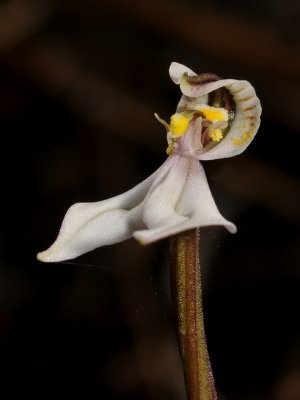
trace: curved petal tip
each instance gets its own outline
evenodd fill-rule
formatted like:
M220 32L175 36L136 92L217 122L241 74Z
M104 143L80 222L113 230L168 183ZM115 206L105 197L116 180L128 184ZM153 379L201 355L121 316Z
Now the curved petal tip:
M183 65L176 62L172 62L170 66L169 71L170 76L174 83L179 84L180 84L182 75L185 73L186 73L190 76L192 76L196 75L191 69Z
M58 262L74 258L76 257L76 255L66 254L68 253L61 251L64 249L60 248L60 249L54 244L48 249L37 254L37 260L47 263L52 262Z
M55 262L55 260L52 260L51 255L49 256L48 252L46 251L41 252L37 253L37 260L43 262Z
M224 224L224 226L229 232L233 234L237 233L237 229L236 225L226 220L226 222L228 223Z

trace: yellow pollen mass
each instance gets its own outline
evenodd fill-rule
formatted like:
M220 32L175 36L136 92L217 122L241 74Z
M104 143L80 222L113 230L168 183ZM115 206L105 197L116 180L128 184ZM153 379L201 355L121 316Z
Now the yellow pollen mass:
M227 110L223 108L219 108L207 106L204 106L199 108L199 110L204 114L205 118L209 120L210 121L228 121L228 112Z
M173 140L170 144L169 142L169 145L166 150L167 155L173 154L172 153L174 148L174 144Z
M186 131L189 123L189 119L187 117L180 113L175 113L177 114L172 115L170 121L170 132L172 136L179 137Z
M210 133L210 136L213 142L219 142L223 139L223 135L221 130L219 129L217 129L215 130Z

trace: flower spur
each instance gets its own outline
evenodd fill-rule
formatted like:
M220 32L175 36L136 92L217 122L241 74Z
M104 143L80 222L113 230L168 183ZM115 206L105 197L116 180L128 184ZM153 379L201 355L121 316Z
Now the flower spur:
M223 80L212 74L197 75L187 67L173 62L170 67L170 78L181 87L182 96L175 113L168 124L155 114L157 119L166 127L168 144L167 152L168 157L161 167L143 182L123 194L103 201L90 203L77 203L69 209L64 219L57 239L49 249L38 254L38 260L46 262L55 262L71 259L101 246L113 244L133 237L143 244L151 243L163 238L194 228L215 225L223 225L233 234L236 230L235 225L224 218L218 210L213 198L202 166L198 161L231 157L244 151L254 137L259 127L261 110L260 103L250 82L230 79Z

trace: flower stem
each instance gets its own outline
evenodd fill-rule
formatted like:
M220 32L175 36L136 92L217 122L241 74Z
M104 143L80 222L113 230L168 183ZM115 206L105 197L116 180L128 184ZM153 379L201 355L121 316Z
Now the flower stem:
M199 259L199 229L181 233L170 238L171 251L171 289L177 325L177 331L180 350L183 366L188 400L216 400L218 396L216 392L208 354L205 336L201 292L200 260Z

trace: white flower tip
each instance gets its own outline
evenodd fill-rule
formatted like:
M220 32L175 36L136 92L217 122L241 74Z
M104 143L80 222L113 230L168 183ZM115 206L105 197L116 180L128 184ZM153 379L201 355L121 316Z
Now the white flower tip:
M38 253L37 256L37 260L47 263L50 262L58 262L62 261L76 257L76 255L69 255L62 249L64 248L60 248L55 244L54 243L51 247L44 251Z
M37 255L37 260L47 263L48 262L53 262L60 261L62 260L56 259L58 257L55 257L55 253L48 251L50 250L44 250L46 251L39 252Z
M39 252L37 255L37 260L43 262L49 262L53 261L51 259L51 254L49 258L49 254L47 250L45 251Z
M234 223L229 222L229 223L225 225L225 226L229 232L233 234L237 233L237 229L236 225L232 224Z
M179 84L180 84L181 80L182 79L180 79L183 74L186 73L190 76L195 76L196 74L190 69L182 64L180 64L176 62L172 62L170 66L169 71L170 76L174 83Z

